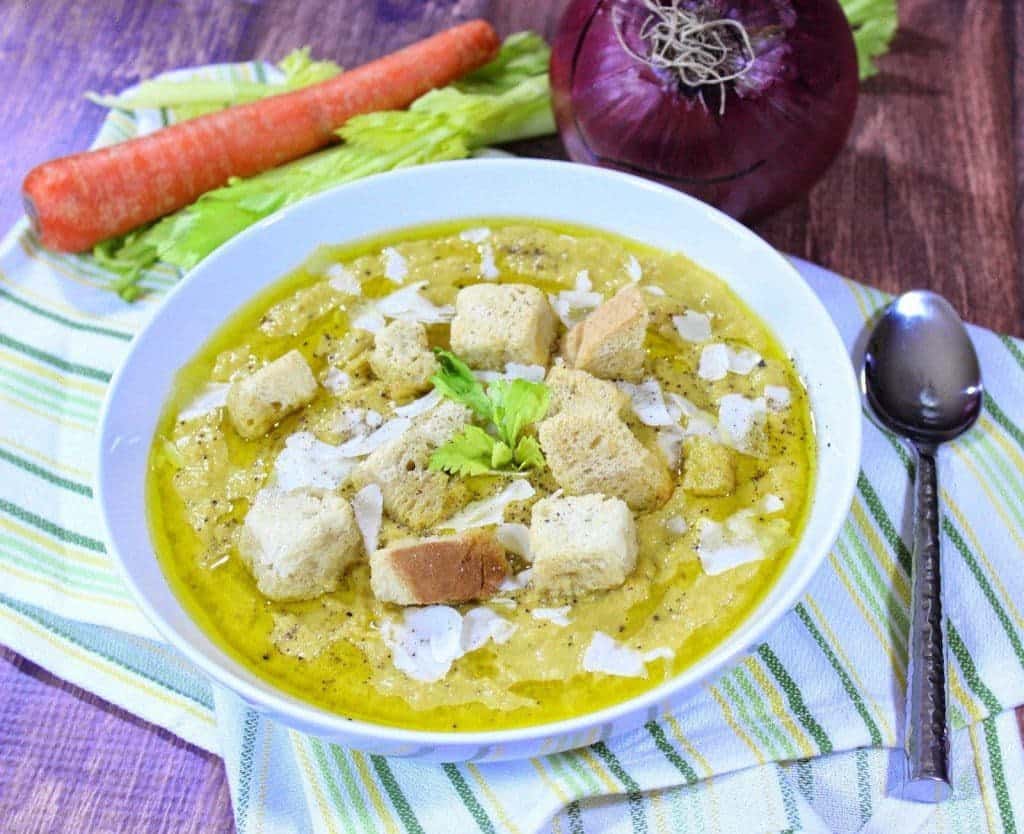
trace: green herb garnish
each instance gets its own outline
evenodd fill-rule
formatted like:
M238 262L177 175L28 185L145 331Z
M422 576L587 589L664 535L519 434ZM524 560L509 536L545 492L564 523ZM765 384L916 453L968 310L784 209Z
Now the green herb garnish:
M874 75L878 72L873 60L887 52L898 25L898 20L896 0L839 0L853 32L861 81Z
M522 434L526 427L543 419L548 409L551 394L545 384L522 379L496 380L485 388L465 363L449 351L434 349L441 369L431 379L435 387L443 396L469 407L479 419L485 421L490 431L475 425L469 426L432 454L429 469L467 477L513 470L539 469L546 465L539 445L533 436Z

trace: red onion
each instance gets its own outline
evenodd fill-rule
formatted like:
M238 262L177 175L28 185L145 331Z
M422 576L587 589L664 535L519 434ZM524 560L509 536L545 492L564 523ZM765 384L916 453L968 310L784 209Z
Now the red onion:
M837 0L572 0L562 17L552 50L551 78L556 119L568 153L574 160L640 174L679 188L742 219L751 220L782 207L804 193L826 169L845 142L855 110L858 84L857 62L851 30Z

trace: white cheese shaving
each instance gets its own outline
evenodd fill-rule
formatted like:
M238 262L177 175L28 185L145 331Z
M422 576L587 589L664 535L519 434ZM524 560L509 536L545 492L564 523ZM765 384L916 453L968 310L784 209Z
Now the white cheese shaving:
M633 409L642 423L651 426L669 426L676 423L666 406L661 387L656 379L650 378L638 384L621 381L615 383L620 389L630 397Z
M667 520L665 525L669 532L678 535L684 534L688 529L688 525L685 519L677 515L671 517Z
M547 621L560 626L567 626L571 623L567 616L572 606L566 605L558 608L534 608L531 613L532 617L538 620Z
M331 288L339 292L350 295L361 295L361 283L354 274L341 264L333 264L327 269L326 274L329 279L329 284Z
M710 414L700 409L686 398L674 392L667 392L666 397L666 406L670 414L677 423L682 417L686 417L686 425L683 433L683 437L699 435L706 436L715 434L715 418Z
M702 379L709 381L718 381L725 378L729 369L729 353L726 344L716 343L704 347L701 353L698 370L698 376Z
M491 230L486 227L474 227L476 228L467 229L460 233L459 237L463 240L472 243L479 244L488 239L491 235Z
M481 648L490 641L500 644L508 641L517 627L486 608L473 608L464 617L456 610L448 606L434 605L425 607L407 609L401 621L389 620L381 626L381 637L390 650L395 667L414 680L433 682L443 679L449 672L453 663L466 654Z
M728 520L723 524L709 519L700 519L698 523L699 529L699 542L697 551L706 574L715 575L731 570L743 564L764 559L767 554L755 535L743 529L731 529Z
M582 270L577 273L574 289L563 291L555 295L549 295L549 299L556 314L566 327L571 328L587 313L601 304L604 299L601 293L592 291L592 284L588 270Z
M498 587L499 592L510 593L525 589L529 584L532 579L533 571L532 567L518 573L511 577L506 577Z
M673 659L674 653L668 648L658 648L642 653L618 642L603 632L597 631L593 636L590 643L584 653L582 663L584 671L595 672L625 677L647 677L646 663L659 658Z
M784 502L779 496L772 494L766 494L762 500L760 506L761 511L765 514L773 514L782 511L785 506Z
M589 270L583 269L578 272L575 281L575 285L574 287L577 292L584 293L591 292L593 289L593 285L589 275Z
M372 432L361 436L354 437L337 447L346 457L361 457L369 454L385 443L389 442L404 433L412 423L410 419L402 417L396 417L388 421Z
M190 402L178 415L178 421L185 421L197 418L225 406L228 393L231 386L227 383L208 383L203 389L198 392Z
M762 356L757 352L751 349L745 348L734 349L730 347L729 352L729 371L736 374L743 375L747 375L762 362Z
M480 267L480 273L483 278L487 280L494 280L498 278L500 273L496 265L494 251L493 247L488 243L483 243L478 246L481 260Z
M420 415L430 410L440 403L443 397L439 391L435 389L429 393L404 405L394 409L394 414L400 417L412 418Z
M495 495L470 503L461 511L447 521L439 525L440 528L449 528L459 532L473 528L503 523L505 510L510 503L527 500L535 494L534 487L524 478L517 478Z
M351 378L349 374L334 367L328 367L323 376L322 384L326 389L336 394L348 389L351 385Z
M626 272L632 282L638 282L642 277L642 269L638 261L635 256L629 254L626 265Z
M509 380L516 379L523 379L533 382L542 382L546 374L546 369L540 365L528 365L516 363L508 363L503 371L474 371L474 375L480 380L486 382L492 382L499 379Z
M300 431L289 436L274 465L275 483L280 490L288 491L304 487L327 489L335 489L344 482L355 463L341 448L324 443L310 432Z
M792 397L790 390L786 386L766 385L764 388L764 396L768 406L773 411L782 411L788 408L791 403Z
M667 295L664 289L660 287L653 285L646 285L640 288L652 295L659 297L663 297Z
M358 408L346 408L334 419L331 428L334 433L343 436L344 440L354 437L365 437L375 428L381 425L382 417L377 411Z
M752 453L749 437L755 426L764 421L767 410L765 399L761 397L751 399L739 394L729 394L722 397L719 402L718 436L721 442L741 452Z
M357 525L363 539L365 550L368 555L377 550L382 521L383 509L383 498L381 488L376 484L369 484L357 492L351 502Z
M406 259L396 250L392 247L385 247L382 251L384 262L384 276L395 283L403 283L408 275L408 265Z
M354 311L351 321L352 328L365 330L372 333L376 333L385 328L386 322L382 314L372 305L367 305Z
M508 523L499 525L496 532L496 540L508 551L519 556L528 562L532 560L529 538L529 527L520 523Z
M448 323L454 316L455 308L449 305L438 307L419 293L427 285L428 281L419 281L378 300L375 307L378 313L387 318L426 323Z
M680 462L683 442L686 436L683 430L676 425L660 428L657 433L656 442L663 453L670 468L676 469Z
M673 324L680 337L685 341L697 343L708 341L712 335L710 319L707 315L693 310L689 310L680 315L672 316Z

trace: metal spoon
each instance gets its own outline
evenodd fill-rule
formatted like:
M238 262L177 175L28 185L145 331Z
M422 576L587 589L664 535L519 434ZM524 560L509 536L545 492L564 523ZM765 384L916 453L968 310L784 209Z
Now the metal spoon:
M939 516L936 456L938 446L970 429L980 413L983 392L978 358L964 326L953 307L936 293L913 291L896 298L883 312L871 332L865 352L862 385L868 403L879 421L911 443L916 455L912 587L912 620L909 652L906 739L908 775L905 798L928 802L942 801L950 795L941 602Z

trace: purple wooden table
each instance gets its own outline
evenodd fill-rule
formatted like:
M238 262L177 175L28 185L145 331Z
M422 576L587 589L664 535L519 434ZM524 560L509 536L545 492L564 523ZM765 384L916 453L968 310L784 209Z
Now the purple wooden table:
M851 142L823 181L803 200L756 228L779 248L891 291L927 285L947 295L970 320L1003 331L1024 335L1024 277L1019 249L1024 236L1024 65L1024 14L1013 0L901 0L901 33L879 76L864 86ZM89 0L0 0L0 120L5 138L0 163L0 227L8 227L20 214L18 187L26 171L40 161L86 147L104 115L81 98L86 90L113 91L168 68L213 62L280 57L296 46L311 44L315 54L352 66L463 19L486 16L504 33L530 27L550 36L563 0L253 0ZM220 832L233 830L226 780L220 761L50 675L4 648L0 648L0 827L3 832ZM561 148L555 140L517 149L521 152L559 157Z

